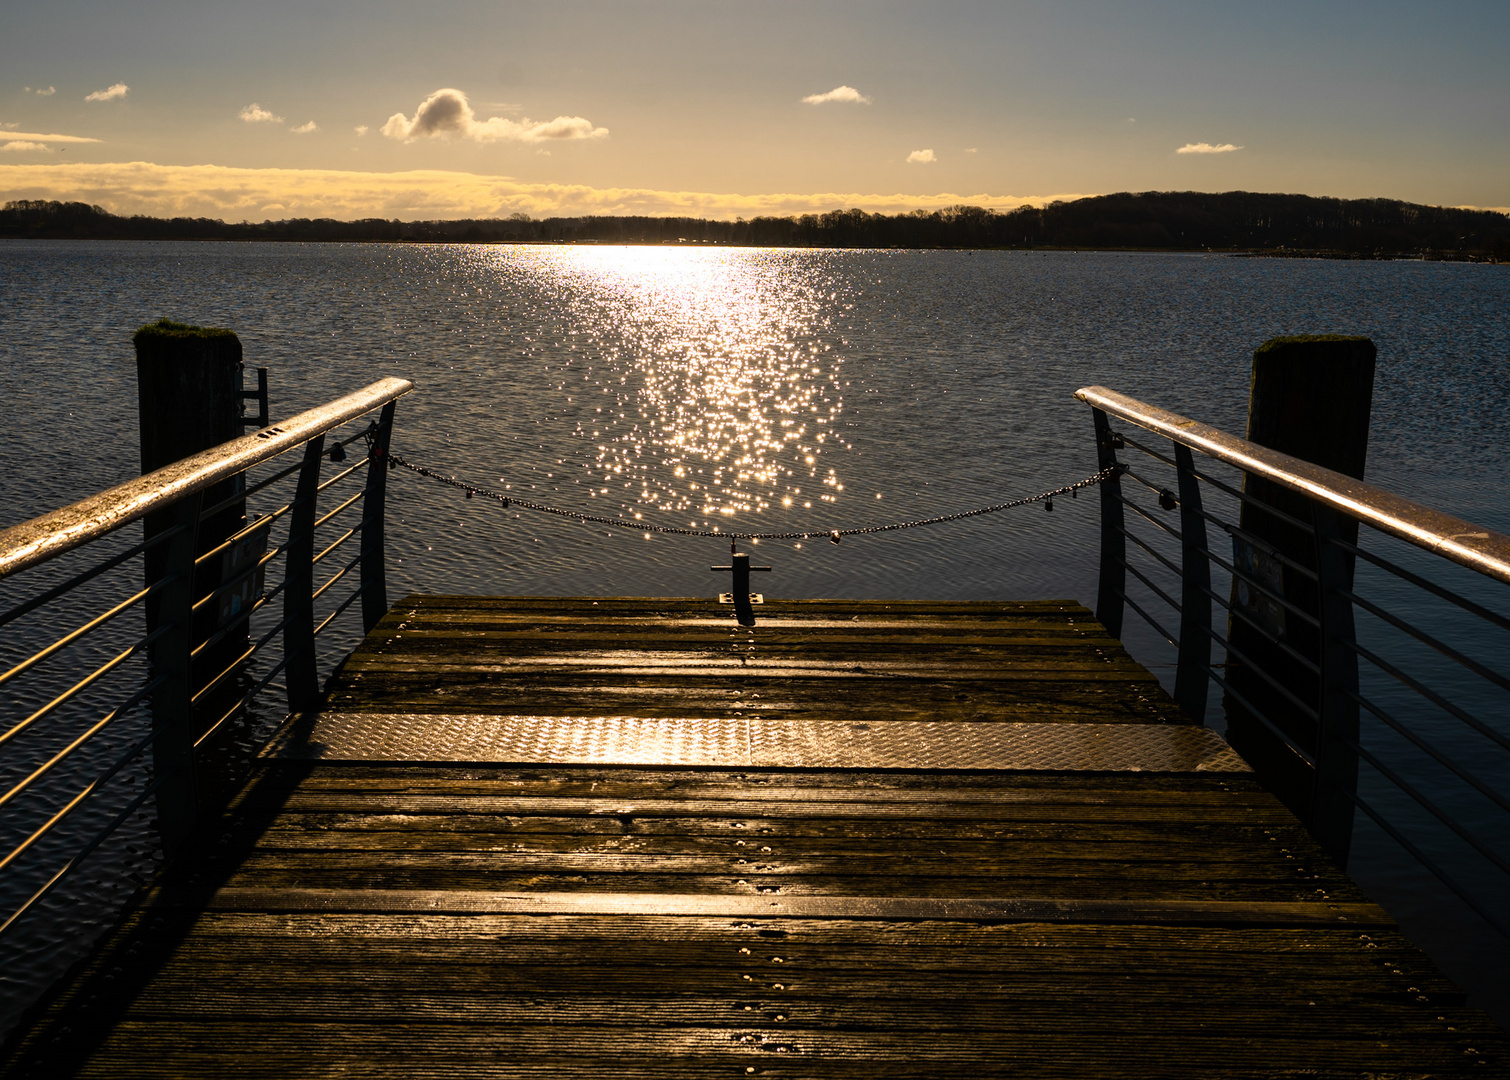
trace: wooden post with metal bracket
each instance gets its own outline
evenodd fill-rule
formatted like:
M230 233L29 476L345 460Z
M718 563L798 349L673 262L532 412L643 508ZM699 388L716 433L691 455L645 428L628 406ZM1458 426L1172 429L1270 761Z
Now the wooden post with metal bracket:
M200 691L237 662L249 642L245 626L206 645L220 627L222 604L212 594L222 585L235 548L196 564L197 559L243 528L245 521L244 482L237 476L144 517L144 538L150 540L173 529L174 535L148 548L144 558L146 583L166 582L145 606L148 634L161 632L149 648L153 677L167 676L151 696L155 729L154 756L160 822L165 844L171 849L192 827L197 786L193 746L206 729L240 693L234 677L224 678L212 693ZM133 337L137 363L141 469L143 475L241 436L241 345L233 331L162 321L141 327Z
M1345 687L1357 685L1356 656L1336 646L1338 634L1351 638L1350 608L1345 620L1337 591L1351 589L1352 557L1330 545L1333 539L1356 543L1357 520L1322 510L1306 497L1263 478L1248 474L1233 544L1234 576L1229 617L1225 707L1229 742L1252 764L1266 784L1311 827L1340 864L1346 861L1354 807L1346 790L1323 793L1322 788L1356 783L1357 709L1347 704ZM1369 338L1332 336L1276 337L1254 353L1247 438L1252 442L1361 479L1365 464L1376 351Z

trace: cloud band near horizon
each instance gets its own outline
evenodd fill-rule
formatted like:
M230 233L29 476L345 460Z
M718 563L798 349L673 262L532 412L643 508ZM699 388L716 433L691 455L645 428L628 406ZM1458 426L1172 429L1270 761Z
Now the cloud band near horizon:
M52 133L37 133L2 130L0 136L9 139L17 139L43 143L64 143L77 144L98 143L102 141L96 138Z
M1031 196L941 193L929 195L842 193L716 193L633 188L596 188L589 185L521 182L510 177L435 170L378 173L338 170L177 166L131 163L0 164L0 203L24 198L95 203L114 213L257 220L299 217L350 220L372 217L409 220L503 217L520 211L534 216L604 214L687 216L724 219L762 215L785 216L851 208L890 214L967 204L1002 210L1086 197L1082 192Z

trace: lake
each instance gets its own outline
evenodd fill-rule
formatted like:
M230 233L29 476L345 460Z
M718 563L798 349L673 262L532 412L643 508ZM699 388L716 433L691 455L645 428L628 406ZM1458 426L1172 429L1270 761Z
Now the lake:
M1251 351L1270 336L1300 333L1368 334L1379 348L1367 477L1375 483L1505 533L1510 526L1510 267L1428 262L1356 262L1133 253L862 251L580 246L308 245L1 241L0 255L0 525L12 524L137 474L134 328L159 317L235 329L251 366L268 366L275 420L394 374L418 386L398 407L394 450L418 464L537 503L682 527L817 532L963 511L1079 481L1096 471L1089 410L1072 397L1077 387L1098 383L1239 434L1245 429ZM447 592L550 595L711 595L726 587L708 566L726 560L726 540L645 534L508 510L400 471L390 475L389 595ZM760 544L761 589L777 596L922 599L1096 598L1097 502L1094 496L875 536ZM1505 1023L1510 948L1456 908L1376 830L1360 827L1350 871ZM112 880L145 881L156 861L145 823L99 859L91 882L61 893L16 945L0 945L0 1028L120 901ZM1167 680L1171 657L1130 617L1128 646ZM1496 750L1481 758L1482 775L1506 790L1510 760ZM1484 699L1490 716L1509 733L1503 700ZM1505 591L1468 583L1505 611ZM2 895L6 912L25 896Z

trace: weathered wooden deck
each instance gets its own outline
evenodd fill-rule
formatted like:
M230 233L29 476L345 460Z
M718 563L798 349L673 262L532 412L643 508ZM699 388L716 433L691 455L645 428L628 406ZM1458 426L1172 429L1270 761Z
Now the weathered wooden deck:
M11 1044L6 1076L672 1077L677 1076L1505 1076L1508 1043L1323 855L1296 822L1210 734L1186 724L1153 679L1077 604L766 603L752 632L707 601L410 598L395 607L333 682L326 714L289 726L196 856L158 886Z

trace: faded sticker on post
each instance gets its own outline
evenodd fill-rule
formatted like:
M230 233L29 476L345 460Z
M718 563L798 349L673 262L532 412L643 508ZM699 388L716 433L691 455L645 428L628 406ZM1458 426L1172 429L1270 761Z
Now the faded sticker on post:
M1234 564L1242 576L1234 575L1234 596L1236 604L1260 628L1272 638L1279 638L1285 635L1285 611L1278 598L1284 595L1283 566L1271 552L1260 549L1248 541L1233 537Z

